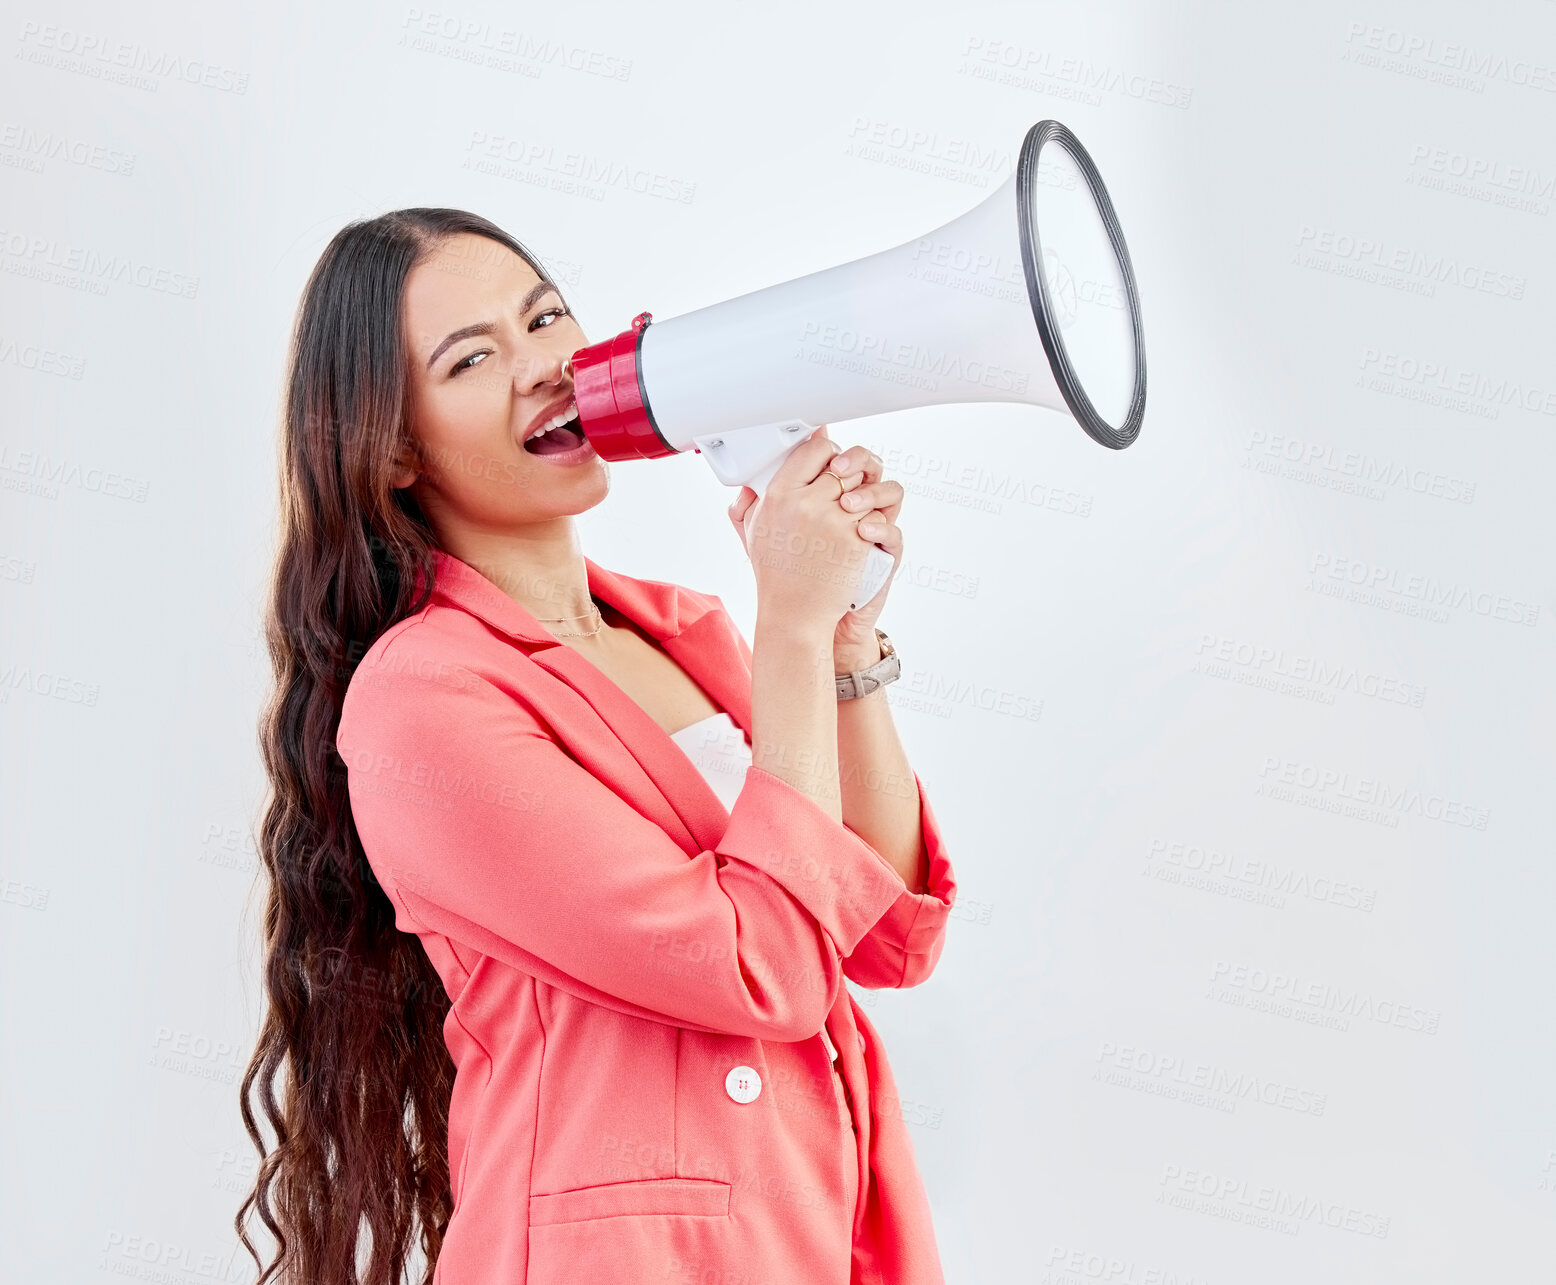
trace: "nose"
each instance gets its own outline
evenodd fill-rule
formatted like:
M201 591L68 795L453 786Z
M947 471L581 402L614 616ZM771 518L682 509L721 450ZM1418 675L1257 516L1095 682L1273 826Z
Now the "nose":
M521 362L516 377L521 389L532 390L553 386L561 386L572 383L573 365L571 355L554 354L539 358L532 358L527 362Z

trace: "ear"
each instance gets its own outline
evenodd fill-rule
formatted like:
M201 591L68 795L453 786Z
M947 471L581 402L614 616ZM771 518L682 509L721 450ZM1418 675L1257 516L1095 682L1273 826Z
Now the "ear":
M415 465L415 461L410 451L402 446L395 458L393 471L390 479L392 489L402 489L411 485L417 480L418 475Z

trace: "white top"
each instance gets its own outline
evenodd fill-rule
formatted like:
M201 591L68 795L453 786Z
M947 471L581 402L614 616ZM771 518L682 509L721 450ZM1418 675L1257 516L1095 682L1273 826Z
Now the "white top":
M743 732L726 711L720 711L671 734L671 738L701 772L726 809L730 810L743 785L752 757ZM821 1032L830 1058L836 1063L837 1051L824 1027Z
M751 763L751 753L742 731L726 711L720 711L672 734L671 738L699 769L727 810L731 809L744 783L746 772Z

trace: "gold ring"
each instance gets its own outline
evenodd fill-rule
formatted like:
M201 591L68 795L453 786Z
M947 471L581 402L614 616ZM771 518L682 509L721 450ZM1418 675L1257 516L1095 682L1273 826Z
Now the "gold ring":
M832 475L840 482L840 493L839 500L843 494L848 490L840 475L836 474L833 470L827 469L822 471L822 475Z

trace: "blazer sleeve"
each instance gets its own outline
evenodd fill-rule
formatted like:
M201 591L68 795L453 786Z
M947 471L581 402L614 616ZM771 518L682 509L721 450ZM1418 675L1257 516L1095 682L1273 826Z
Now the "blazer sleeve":
M868 989L907 988L919 985L931 975L942 953L947 927L957 891L952 865L944 846L943 836L916 771L914 777L919 793L921 830L928 863L925 892L913 893L899 880L900 894L843 961L843 972L848 978Z
M860 965L897 970L924 938L915 935L919 913L901 901L907 887L888 861L804 793L762 769L750 767L720 843L693 855L567 753L523 701L472 670L393 655L407 634L389 639L368 680L349 686L335 743L345 763L353 820L371 868L395 905L397 926L407 933L440 933L581 997L625 1013L703 1030L793 1042L819 1032L842 984L842 961L894 907L899 919Z
M957 887L938 823L916 772L914 777L920 799L920 824L928 863L926 889L922 894L912 893L898 876L899 895L886 912L843 959L843 973L865 989L911 988L928 979L940 958ZM751 647L717 594L701 595L724 613L748 671L753 663Z

